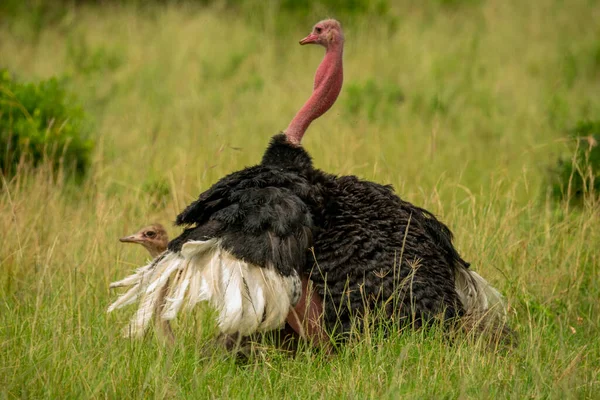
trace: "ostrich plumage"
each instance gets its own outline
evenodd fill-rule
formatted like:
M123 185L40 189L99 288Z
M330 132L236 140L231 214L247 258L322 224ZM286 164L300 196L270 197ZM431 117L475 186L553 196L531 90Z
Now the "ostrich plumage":
M168 233L164 227L160 223L155 223L139 229L136 233L120 238L119 241L123 243L128 243L139 244L145 248L153 259L157 257L166 251L169 241ZM156 318L156 325L161 337L165 338L169 343L173 343L175 338L169 321L161 318ZM168 286L164 286L159 294L160 298L156 301L154 313L160 314L165 303L164 298L167 294L168 290Z
M403 304L396 309L402 319L416 315L416 323L443 312L446 320L464 314L455 286L454 269L469 267L453 247L451 231L429 212L400 199L390 187L348 176L337 177L314 168L310 156L303 148L291 145L283 134L272 139L260 165L236 172L224 178L204 193L177 217L176 224L193 226L169 243L169 251L178 252L187 241L220 237L222 247L238 258L259 266L272 263L282 275L287 276L295 272L309 276L324 304L326 328L332 329L340 322L342 331L350 329L350 312L361 313L366 304L374 309L395 296ZM314 255L306 251L312 244Z
M177 217L176 224L185 227L183 233L169 243L168 250L133 275L110 286L134 286L109 307L109 311L141 299L138 311L126 332L139 336L145 331L152 316L160 310L158 319L172 320L183 307L189 309L201 301L209 301L217 310L219 327L223 333L245 335L279 328L287 321L297 332L317 341L328 338L326 332L346 333L370 311L381 310L383 316L417 327L430 320L455 321L460 318L481 319L501 319L504 311L501 295L468 266L454 247L450 229L429 212L399 198L390 186L362 180L354 176L337 176L315 169L310 156L299 143L311 122L327 111L335 102L342 85L342 59L344 39L340 25L335 19L318 22L301 44L315 43L326 47L325 57L317 71L313 93L283 134L273 136L260 164L229 174L204 192Z

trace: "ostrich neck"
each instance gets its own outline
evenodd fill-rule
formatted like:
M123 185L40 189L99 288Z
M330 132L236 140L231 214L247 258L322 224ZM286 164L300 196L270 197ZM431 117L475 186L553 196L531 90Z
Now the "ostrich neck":
M302 138L311 122L318 118L331 108L340 93L343 82L343 42L338 42L339 44L328 47L324 57L316 72L314 83L313 92L310 97L290 123L285 132L289 142L298 145L301 143Z
M164 252L166 248L166 245L164 248L160 248L160 249L153 246L145 246L149 253L150 253L151 257L155 258Z

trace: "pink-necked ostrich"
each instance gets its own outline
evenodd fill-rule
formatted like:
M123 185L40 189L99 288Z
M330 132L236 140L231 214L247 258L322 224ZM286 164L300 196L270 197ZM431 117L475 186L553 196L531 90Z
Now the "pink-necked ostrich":
M259 164L228 175L204 192L177 217L176 224L187 227L181 235L170 242L167 251L131 276L110 286L135 285L110 307L109 311L141 297L139 308L127 331L140 336L146 329L159 301L165 303L158 318L170 321L182 308L189 309L201 301L209 301L218 312L218 325L222 332L244 336L257 332L278 329L286 321L299 333L315 341L327 339L326 332L347 333L355 321L359 324L368 310L381 310L386 318L394 318L398 323L419 326L431 320L455 321L459 319L502 318L502 297L462 259L453 245L451 231L431 213L400 199L392 188L350 176L335 176L314 168L311 158L300 143L309 125L333 105L342 87L344 38L340 24L332 19L319 22L300 44L319 44L327 50L317 70L313 93L283 133L273 137ZM164 298L160 294L166 286L168 293Z

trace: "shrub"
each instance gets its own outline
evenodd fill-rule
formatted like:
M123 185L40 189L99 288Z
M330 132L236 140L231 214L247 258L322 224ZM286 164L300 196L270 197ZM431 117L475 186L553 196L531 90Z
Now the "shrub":
M559 159L556 167L551 170L550 178L551 182L551 188L553 197L559 200L565 200L581 204L586 196L592 196L597 198L600 193L600 120L595 121L583 121L578 123L575 128L570 131L571 135L574 139L574 143L572 149L572 154L567 158L563 158Z
M0 173L6 176L14 175L20 163L27 163L37 167L43 160L48 160L56 171L61 168L66 172L73 172L80 177L84 174L90 163L90 154L94 144L89 138L89 123L84 111L65 90L64 83L55 78L35 83L22 83L14 81L6 70L0 70Z

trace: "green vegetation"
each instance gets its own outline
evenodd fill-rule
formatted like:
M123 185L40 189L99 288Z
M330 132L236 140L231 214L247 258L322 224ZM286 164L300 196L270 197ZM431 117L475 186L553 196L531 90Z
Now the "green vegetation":
M51 82L54 76L68 76L59 93L74 93L95 122L91 168L80 184L55 178L53 161L43 159L36 168L22 166L13 177L0 178L0 398L550 398L595 398L600 391L599 209L591 190L584 190L581 208L553 198L547 171L562 155L568 164L573 158L573 139L566 133L578 126L576 136L598 135L577 122L600 119L600 31L598 27L600 3L587 0L478 0L388 2L384 14L374 10L344 18L330 2L316 7L297 18L297 12L282 10L278 1L224 6L225 2L163 2L153 5L90 2L55 10L39 0L40 12L0 20L0 63L22 82ZM174 325L179 340L171 350L151 335L139 342L119 337L132 309L106 316L105 309L116 296L107 285L140 265L147 256L143 249L120 244L117 239L153 221L167 225L187 203L225 174L259 161L271 135L284 128L310 93L314 71L324 53L319 48L297 46L315 21L326 16L340 17L346 31L345 88L333 109L311 126L304 143L320 169L393 184L403 198L433 211L455 231L457 248L476 270L508 296L512 323L521 338L514 351L494 351L462 339L452 342L438 332L408 332L386 339L372 331L330 356L310 349L293 358L269 347L247 363L239 363L212 347L213 323L203 308ZM589 151L588 141L582 141L579 152Z
M64 83L54 78L36 83L25 84L14 81L6 70L0 70L0 149L0 174L7 176L14 175L20 165L38 166L45 160L52 165L54 170L64 169L68 172L74 171L81 176L89 166L92 143L88 138L88 124L85 113L80 106L75 103L64 88Z
M553 196L562 201L569 201L579 204L587 200L597 203L597 198L600 193L600 121L584 121L578 123L571 133L574 139L574 146L569 157L560 158L557 165L550 173Z
M404 96L402 90L396 85L392 83L382 83L378 84L374 79L369 79L364 84L354 83L353 82L346 84L347 95L345 104L348 117L350 118L358 116L367 118L369 122L381 121L379 122L389 121L400 105L404 100Z

